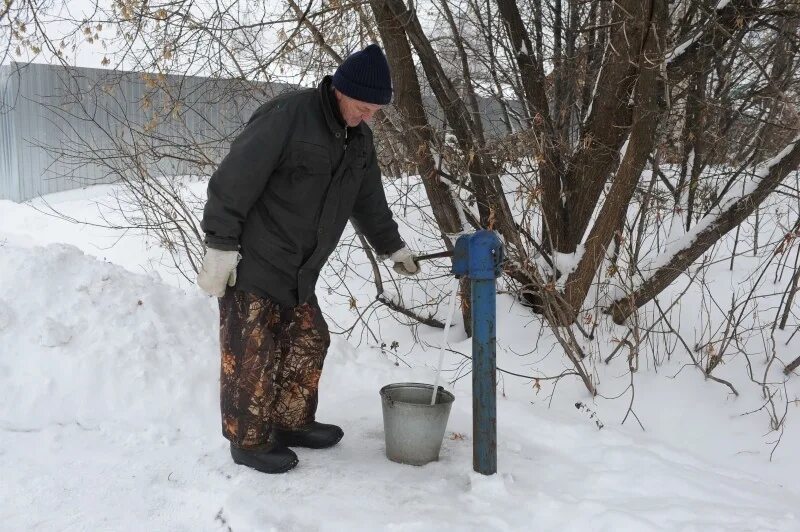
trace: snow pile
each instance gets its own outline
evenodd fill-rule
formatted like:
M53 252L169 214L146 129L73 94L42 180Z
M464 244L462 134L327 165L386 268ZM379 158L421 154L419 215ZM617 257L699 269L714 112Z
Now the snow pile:
M5 245L0 256L0 278L7 280L0 295L0 339L5 400L0 407L0 417L5 424L20 428L33 428L47 424L77 422L87 425L113 420L141 427L157 424L179 427L196 432L206 430L218 402L214 379L218 369L216 317L211 301L197 293L186 294L159 281L156 276L134 275L120 267L86 256L74 246L58 245L28 249Z

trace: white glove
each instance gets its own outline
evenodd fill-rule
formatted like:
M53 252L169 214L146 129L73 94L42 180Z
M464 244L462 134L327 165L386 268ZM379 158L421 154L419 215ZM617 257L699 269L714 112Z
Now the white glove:
M226 284L230 286L234 286L236 282L236 268L241 256L238 251L234 250L228 251L211 248L207 248L202 265L197 277L197 283L206 293L218 297L223 297L226 289Z
M393 269L399 274L406 276L413 276L420 272L420 265L414 260L415 258L414 254L406 247L403 247L391 254L389 258L395 262Z

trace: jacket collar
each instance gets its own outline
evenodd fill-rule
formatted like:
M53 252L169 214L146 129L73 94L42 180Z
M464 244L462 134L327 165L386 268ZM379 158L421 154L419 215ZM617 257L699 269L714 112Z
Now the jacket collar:
M318 87L318 92L322 102L322 106L326 122L333 133L342 131L344 121L338 109L338 104L335 99L332 84L332 76L329 75L324 77ZM355 134L363 134L365 125L362 123L355 127L347 127L348 136Z

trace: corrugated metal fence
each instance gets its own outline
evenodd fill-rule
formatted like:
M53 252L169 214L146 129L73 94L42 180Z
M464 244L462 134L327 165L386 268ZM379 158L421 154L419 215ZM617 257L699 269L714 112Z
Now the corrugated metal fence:
M280 93L295 88L288 85L183 76L174 76L39 64L11 63L0 68L0 199L23 201L45 194L124 179L136 179L142 176L203 175L210 174L223 156L230 142L258 105ZM482 98L480 103L485 131L491 137L505 132L498 102ZM430 97L428 108L433 125L444 121L440 111Z
M22 201L45 194L101 183L109 183L145 171L151 175L171 175L208 173L219 160L233 136L257 106L277 93L292 88L286 85L253 84L232 80L159 75L86 68L67 68L52 65L11 63L0 67L0 199Z

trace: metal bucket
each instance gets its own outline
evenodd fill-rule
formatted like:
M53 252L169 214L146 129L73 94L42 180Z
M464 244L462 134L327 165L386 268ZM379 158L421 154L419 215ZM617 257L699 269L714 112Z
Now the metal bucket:
M430 404L434 385L419 383L398 383L385 386L380 390L382 401L386 449L386 455L389 460L401 463L415 465L423 465L429 462L438 460L439 454L452 404L455 399L454 395L439 386L435 404Z

